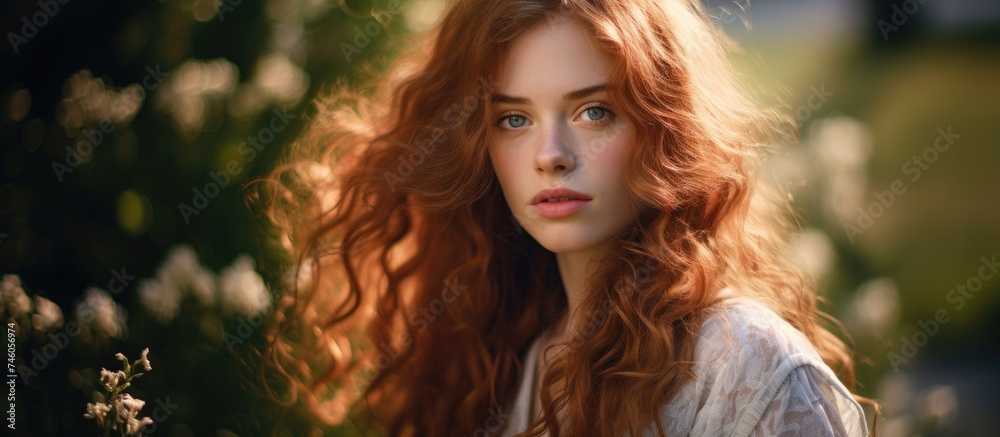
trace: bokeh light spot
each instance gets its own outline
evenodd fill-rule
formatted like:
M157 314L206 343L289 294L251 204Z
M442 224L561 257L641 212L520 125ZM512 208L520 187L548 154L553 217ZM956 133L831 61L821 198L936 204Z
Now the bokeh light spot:
M152 219L153 212L150 202L146 197L139 194L133 190L125 190L119 197L117 207L117 219L120 227L127 232L135 235L143 233L148 229Z
M11 97L9 112L10 118L15 121L18 121L24 118L29 112L31 104L31 96L29 91L23 88L15 91Z

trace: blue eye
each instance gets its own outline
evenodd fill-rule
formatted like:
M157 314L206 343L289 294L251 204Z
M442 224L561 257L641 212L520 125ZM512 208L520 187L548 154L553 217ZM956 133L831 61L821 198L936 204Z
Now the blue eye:
M591 107L593 108L588 108L585 112L587 118L591 121L599 121L603 119L606 114L606 110L602 108L598 107Z
M520 128L526 124L526 118L522 116L516 115L512 115L504 118L507 120L509 126L513 128Z

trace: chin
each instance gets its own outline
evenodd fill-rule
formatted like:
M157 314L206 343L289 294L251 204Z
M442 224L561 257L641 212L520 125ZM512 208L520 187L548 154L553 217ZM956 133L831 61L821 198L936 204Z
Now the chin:
M551 252L558 254L565 253L583 252L595 248L608 239L601 239L596 233L579 230L574 230L574 232L554 232L551 230L539 231L541 230L527 231L540 245Z
M539 243L547 250L555 254L573 253L582 251L586 249L583 245L569 244L566 242L556 242L552 244Z

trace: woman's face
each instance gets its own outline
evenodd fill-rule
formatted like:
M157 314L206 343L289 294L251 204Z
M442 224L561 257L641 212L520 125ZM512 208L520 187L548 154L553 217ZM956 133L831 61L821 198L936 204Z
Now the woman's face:
M634 124L611 106L606 88L612 66L612 56L599 48L587 28L573 19L560 18L538 24L515 39L508 51L501 74L501 83L493 98L492 131L489 154L507 203L522 227L544 247L555 253L579 252L598 248L636 220L638 208L626 184L627 158L635 140Z

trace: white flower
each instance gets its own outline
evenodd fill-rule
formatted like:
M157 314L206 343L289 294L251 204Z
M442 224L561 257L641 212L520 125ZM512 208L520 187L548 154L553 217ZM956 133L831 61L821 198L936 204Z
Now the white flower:
M105 389L109 392L113 391L118 385L120 381L126 377L123 371L119 371L113 372L106 369L102 368L100 375L100 382L104 385Z
M197 254L189 245L178 245L171 249L162 265L158 268L156 278L162 286L164 293L160 297L164 299L171 299L176 300L177 304L170 303L171 306L179 306L180 300L187 294L192 294L199 302L203 306L207 308L214 306L215 300L215 275L210 271L199 264ZM173 318L172 314L169 319Z
M258 59L252 79L253 84L257 90L279 105L293 105L298 103L308 89L309 78L307 73L282 53L271 53Z
M26 314L31 311L31 300L26 294L22 286L20 276L10 274L4 275L0 282L0 302L10 317L18 317L19 315Z
M881 277L872 279L860 285L848 305L848 311L844 318L845 325L854 330L856 334L883 335L896 325L899 315L899 292L896 282L890 278Z
M286 288L290 290L297 288L300 290L304 290L309 288L312 282L313 276L313 269L315 261L311 260L307 260L297 266L293 266L284 273L283 279L283 283ZM295 278L296 270L298 274L297 278Z
M110 406L106 404L97 402L99 403L89 403L85 406L87 411L84 415L85 418L92 419L96 420L99 428L103 428L104 420L110 410Z
M121 405L130 413L137 413L145 406L145 401L140 399L134 398L130 395L126 393L122 395L121 400Z
M163 324L167 324L173 320L179 310L180 298L176 288L166 286L160 281L153 279L146 279L140 282L138 291L139 295L139 299L145 309L158 321Z
M150 425L154 422L149 418L138 418L139 411L145 406L145 401L135 398L128 394L122 394L117 403L119 416L122 421L126 423L126 434L131 435L135 435L141 432L143 427Z
M805 229L792 240L787 248L787 256L790 262L797 267L804 277L811 281L819 282L832 271L836 263L836 256L833 245L826 233L815 229Z
M140 358L134 364L134 366L142 365L143 368L147 371L151 371L151 364L148 359L148 355L149 349L145 348L142 352Z
M62 326L64 321L62 312L59 306L47 298L35 295L34 298L36 314L31 316L31 322L34 329L40 332L44 332L57 327Z
M190 280L200 268L197 255L193 248L187 245L179 245L173 247L168 253L164 261L157 271L157 279L166 284L181 287L190 282Z
M215 274L210 271L199 266L199 268L191 279L188 289L203 307L210 308L214 306L215 302L216 278Z
M235 260L233 264L222 271L220 275L219 284L220 301L224 308L232 312L246 316L251 316L259 314L267 310L270 306L270 294L266 287L262 278L254 269L254 261L247 255L242 255Z
M157 107L170 115L174 122L175 129L186 138L193 139L203 131L205 121L221 116L220 111L224 108L223 104L239 82L239 70L236 65L224 59L218 59L204 61L189 59L173 69L159 89L156 102Z
M123 310L105 291L93 287L85 290L83 301L76 306L76 316L80 323L82 328L113 338L119 338L124 334L126 316Z
M133 396L123 391L131 385L131 380L143 374L120 371L113 372L102 368L100 374L100 381L108 395L113 396L108 405L101 403L105 400L103 395L98 392L94 394L96 403L87 403L85 418L93 418L104 431L117 430L128 435L140 435L145 427L154 423L152 419L137 417L146 402ZM132 368L137 368L141 367L149 371L151 367L148 358L149 349L147 348L142 351L140 358L133 363ZM121 353L116 353L115 358L123 362L124 370L129 371L128 359ZM105 427L105 420L112 409L116 414L110 418Z
M871 157L874 143L870 127L859 120L850 117L841 116L818 120L810 126L808 141L814 164L818 166L823 207L824 214L835 223L851 222L855 219L857 208L862 207L866 199L868 183L866 168Z
M153 424L153 420L148 417L144 417L140 419L129 417L127 423L127 428L126 432L130 435L136 435L140 434L144 427L148 426Z

